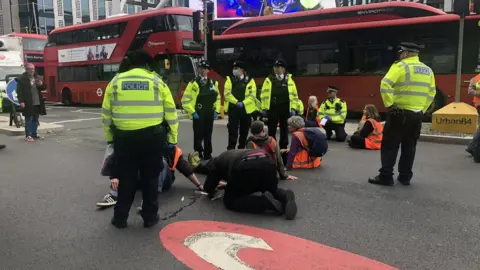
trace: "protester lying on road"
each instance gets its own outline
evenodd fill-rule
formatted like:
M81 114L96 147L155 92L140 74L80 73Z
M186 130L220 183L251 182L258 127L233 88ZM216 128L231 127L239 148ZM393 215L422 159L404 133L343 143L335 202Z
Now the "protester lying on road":
M210 162L210 169L204 184L204 188L210 198L214 198L218 186L221 180L225 180L227 183L223 200L226 208L234 211L254 213L262 213L266 211L272 211L280 215L284 214L286 219L291 220L295 218L297 211L294 192L290 190L285 190L278 188L277 170L275 161L266 154L263 150L257 149L242 149L236 150L232 149L225 152ZM261 192L261 195L253 195L257 192Z
M164 169L161 173L159 177L159 192L164 192L169 191L175 179L175 169L176 169L192 182L197 188L199 190L203 191L203 187L197 178L192 169L184 158L182 151L177 145L175 148L170 149L166 159L165 157L163 161L164 163ZM117 190L119 181L120 180L113 175L110 175L111 183L111 191L105 195L103 199L96 204L97 207L109 207L115 205L117 200ZM113 166L113 162L111 162L107 165Z

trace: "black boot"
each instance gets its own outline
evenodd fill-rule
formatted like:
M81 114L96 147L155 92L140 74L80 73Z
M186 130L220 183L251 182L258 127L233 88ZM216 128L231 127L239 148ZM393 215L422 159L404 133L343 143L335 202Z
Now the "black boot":
M127 222L125 220L121 221L117 220L114 218L112 218L111 223L114 226L119 229L123 229L127 227Z
M273 196L273 194L267 191L262 195L266 198L270 205L269 204L269 209L274 211L280 215L284 213L284 207L282 203Z
M372 184L388 186L393 186L394 184L393 178L389 180L383 179L379 176L374 176L376 177L370 177L368 180L369 183Z
M285 214L285 218L288 220L292 220L296 217L297 211L297 206L296 204L294 192L291 190L287 190L280 188L278 188L276 192L271 194L273 194L275 198L276 199L283 203L283 213Z
M157 214L154 219L150 220L146 220L144 217L144 227L147 228L153 227L155 225L159 223L160 219L158 214Z
M407 179L403 177L399 176L398 178L397 176L397 181L403 185L407 186L410 185L410 179Z

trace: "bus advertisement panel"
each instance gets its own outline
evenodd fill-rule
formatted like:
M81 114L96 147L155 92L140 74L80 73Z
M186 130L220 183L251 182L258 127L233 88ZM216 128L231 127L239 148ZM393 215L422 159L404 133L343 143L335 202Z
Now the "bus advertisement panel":
M265 77L271 73L274 61L280 58L286 61L288 71L292 74L297 86L301 100L306 104L309 95L316 95L321 103L327 96L326 89L330 85L340 89L339 96L348 103L349 112L361 112L366 104L375 104L380 111L386 111L380 95L380 81L397 59L397 47L402 41L414 42L421 45L420 60L432 68L435 74L437 90L434 102L429 112L436 110L453 101L455 96L456 70L459 16L445 13L422 4L401 2L383 3L357 6L247 19L237 22L219 36L215 36L208 53L212 67L223 78L229 75L233 62L239 60L245 62L250 76L256 78L257 85L261 86ZM466 94L469 80L480 71L479 49L480 45L480 15L466 17L465 26L465 33L462 70L462 101L471 104L471 97Z
M47 100L67 104L79 103L92 104L101 104L106 86L119 70L119 66L128 52L144 49L151 53L155 60L156 65L155 69L164 79L180 105L180 94L188 82L196 76L196 63L203 55L203 45L193 41L193 22L192 15L194 10L181 7L159 9L143 11L132 15L117 16L98 21L59 28L52 31L49 35L48 43L45 49L45 55L47 94Z

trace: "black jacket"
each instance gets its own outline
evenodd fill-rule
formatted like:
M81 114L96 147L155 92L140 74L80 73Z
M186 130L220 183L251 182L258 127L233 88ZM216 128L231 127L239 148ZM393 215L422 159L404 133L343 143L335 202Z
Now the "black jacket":
M236 164L242 159L248 156L249 154L257 152L265 152L260 149L239 149L237 150L229 150L224 152L213 160L211 163L211 168L207 176L204 186L204 189L211 197L214 193L216 188L221 180L229 181L231 177L231 171L235 164Z
M25 117L29 117L33 116L34 112L33 101L31 91L31 85L30 80L26 72L21 75L21 76L17 78L17 88L16 90L19 103L24 103L25 107L23 110L23 114ZM40 115L46 115L46 110L43 98L41 91L46 89L45 84L37 88L39 96L40 104ZM35 77L37 76L35 73Z

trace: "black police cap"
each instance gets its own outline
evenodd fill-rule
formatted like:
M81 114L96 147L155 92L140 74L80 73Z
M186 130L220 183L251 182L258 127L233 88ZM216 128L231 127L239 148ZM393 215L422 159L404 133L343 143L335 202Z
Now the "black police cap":
M204 60L203 60L199 62L199 67L202 68L211 69L211 67L208 61Z
M131 65L135 66L139 66L149 64L150 66L153 62L153 58L150 53L142 49L134 51L128 55L128 59Z
M276 67L284 67L285 69L286 65L286 64L284 60L283 59L279 59L275 61L273 66Z
M420 46L418 44L407 42L402 42L399 46L398 50L401 51L417 52L416 53L420 52Z
M246 69L245 63L241 61L236 61L233 63L233 67L236 68Z

